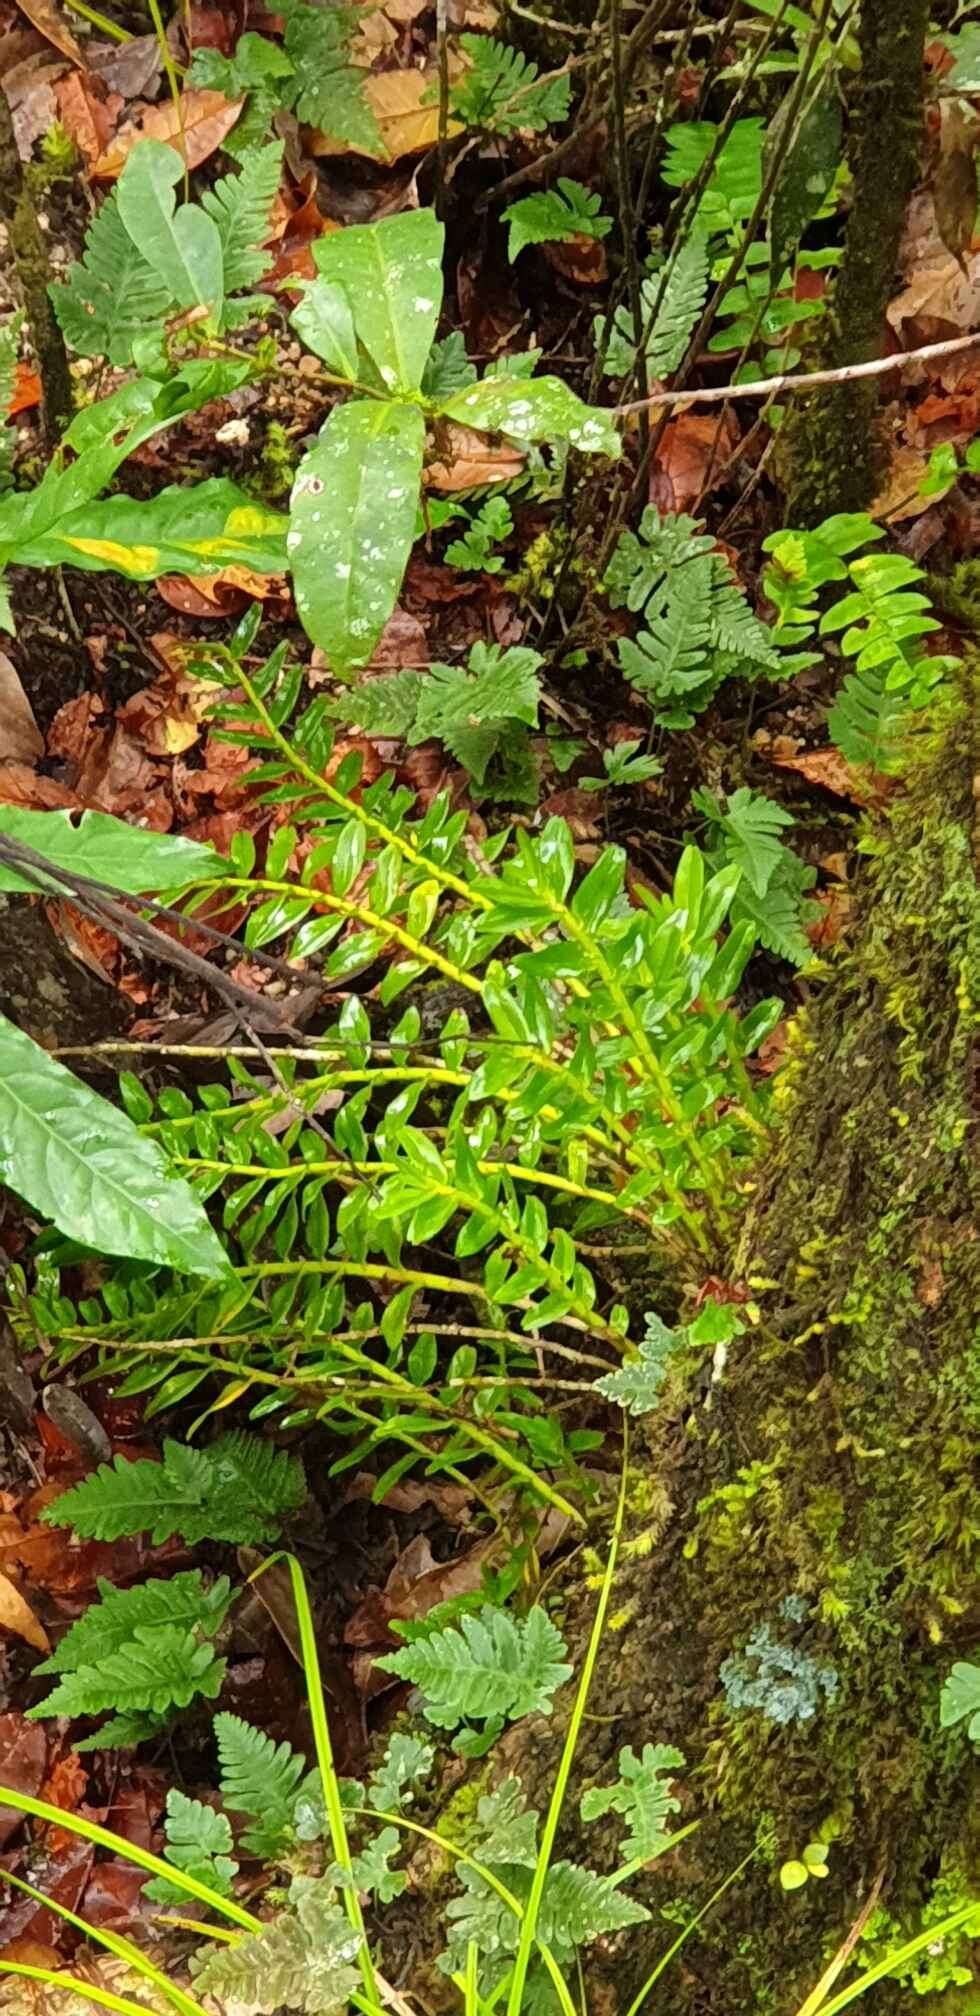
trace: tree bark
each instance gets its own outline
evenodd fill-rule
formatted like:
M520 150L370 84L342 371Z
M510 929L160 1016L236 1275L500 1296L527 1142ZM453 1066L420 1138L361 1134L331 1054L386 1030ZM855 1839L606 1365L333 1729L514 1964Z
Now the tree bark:
M43 422L49 445L55 445L72 415L72 388L64 342L47 290L51 276L48 255L29 186L20 161L9 104L0 83L0 220L6 228L12 259L23 302L41 380Z
M850 155L853 189L842 263L836 285L831 339L821 362L828 369L859 363L881 354L886 306L893 290L903 219L919 169L923 113L923 53L929 13L928 0L862 0L859 29L862 68L852 117ZM786 446L790 472L789 523L812 524L835 512L867 510L879 486L884 457L877 426L878 382L868 381L835 386L805 401L791 420Z

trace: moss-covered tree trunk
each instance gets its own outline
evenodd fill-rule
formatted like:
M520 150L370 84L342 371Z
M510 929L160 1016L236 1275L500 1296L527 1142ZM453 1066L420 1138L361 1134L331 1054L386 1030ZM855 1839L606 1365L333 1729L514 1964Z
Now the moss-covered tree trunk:
M48 255L30 187L19 158L10 107L0 81L0 221L6 229L12 266L21 295L41 379L43 422L49 443L54 446L72 415L72 388L64 342L47 290L51 276Z
M975 660L964 668L964 689L914 759L904 786L872 825L855 937L794 1024L779 1088L779 1129L726 1275L750 1289L756 1315L708 1392L698 1385L634 1430L629 1526L579 1760L578 1782L611 1781L620 1745L672 1742L688 1757L684 1814L704 1819L676 1855L632 1886L653 1908L651 1927L619 1936L592 1970L592 2010L623 2012L676 1931L678 1910L693 1912L756 1843L772 1837L659 1987L649 2007L700 2016L778 2016L796 2010L876 1885L894 1924L877 1923L877 1944L859 1949L869 1962L964 1890L969 1863L970 1747L964 1732L939 1729L942 1679L976 1639L975 1485L971 1469L978 1387L975 1325L980 1293L972 1153L970 976L980 960L975 848ZM508 1761L546 1807L561 1733L544 1727L518 1739ZM787 1893L777 1867L819 1839L831 1840L828 1877ZM596 1601L594 1565L566 1598L570 1638L583 1644ZM597 1843L570 1813L560 1852L590 1861ZM874 2009L922 2008L911 1989L886 1982L875 1990ZM947 1947L921 1964L940 1985L963 1954Z
M919 170L923 127L923 50L929 14L928 0L861 0L859 23L861 70L852 114L850 152L853 186L843 261L836 284L832 334L821 364L836 369L863 362L882 353L885 310L892 292L905 210ZM787 522L811 524L836 511L866 509L875 495L883 461L876 420L878 381L864 380L832 386L801 403L786 444L792 483Z

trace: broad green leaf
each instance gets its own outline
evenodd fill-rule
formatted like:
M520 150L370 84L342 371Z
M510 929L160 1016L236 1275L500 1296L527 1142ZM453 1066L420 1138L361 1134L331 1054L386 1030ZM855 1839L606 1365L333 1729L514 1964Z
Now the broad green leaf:
M142 1135L127 1117L87 1087L10 1022L0 1016L0 1178L66 1236L97 1251L168 1265L184 1272L218 1278L227 1272L228 1260L194 1193L182 1179L169 1177L162 1149Z
M421 409L411 404L352 401L332 411L316 443L301 462L292 494L288 552L294 578L297 611L310 638L324 650L332 670L342 674L367 662L395 603L413 541L424 444L424 421Z
M586 405L561 379L548 376L530 379L496 377L484 378L480 383L453 394L440 409L448 417L478 430L502 432L519 441L566 440L580 451L618 457L621 445L619 435L608 412Z
M331 370L353 384L357 382L359 370L358 348L350 299L345 288L321 278L306 283L300 302L290 318L291 323L307 347L325 362Z
M224 290L221 239L216 222L200 205L185 204L175 209L175 187L185 173L178 152L160 140L143 140L134 147L125 164L117 188L118 211L125 230L151 268L169 286L175 302L182 307L205 306L213 310L221 302Z
M217 871L221 859L210 846L133 826L107 813L91 810L83 812L76 826L69 811L36 811L0 803L0 834L32 848L58 867L92 878L127 894L147 893L210 877ZM34 894L36 885L0 860L0 891Z
M952 1668L942 1688L940 1706L941 1727L952 1727L969 1717L968 1732L972 1740L980 1742L980 1666L966 1662L957 1662Z
M443 295L442 258L444 231L431 209L404 212L365 226L354 226L321 237L315 244L314 259L322 278L345 290L352 307L357 338L370 357L382 385L390 391L416 391L420 386L437 325Z
M284 569L286 519L253 499L226 478L215 478L191 487L169 486L147 501L120 496L86 504L49 524L41 532L10 544L9 559L25 566L71 565L90 571L115 571L133 579L150 580L167 573L209 574L235 562L268 574Z

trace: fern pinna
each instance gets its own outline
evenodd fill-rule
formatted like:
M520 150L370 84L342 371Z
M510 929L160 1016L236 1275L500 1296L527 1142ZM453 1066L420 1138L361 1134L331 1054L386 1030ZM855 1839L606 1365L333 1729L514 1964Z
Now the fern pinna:
M126 1107L221 1219L234 1267L228 1279L203 1287L123 1266L77 1308L62 1295L55 1271L43 1270L31 1311L67 1357L101 1343L125 1390L154 1390L151 1406L183 1400L221 1372L220 1396L245 1398L255 1417L326 1418L350 1445L339 1461L355 1463L384 1443L399 1471L422 1456L452 1475L489 1457L530 1491L548 1494L547 1470L574 1462L594 1438L542 1406L538 1353L581 1357L587 1376L617 1362L628 1341L630 1314L590 1265L589 1246L641 1240L674 1256L707 1253L760 1137L763 1094L752 1087L744 1060L779 1015L771 1000L741 1018L729 1004L756 937L750 921L724 928L741 876L737 865L711 875L696 847L684 853L671 891L626 897L624 853L611 846L578 878L572 834L562 820L470 849L465 817L441 794L421 815L387 774L362 787L357 753L332 760L332 730L321 700L297 712L301 673L281 649L258 671L245 669L256 621L249 617L226 656L207 663L226 683L220 731L256 757L252 778L277 821L261 862L247 834L189 890L185 908L247 903L246 947L272 946L290 960L312 959L341 1006L320 1040L277 1059L273 1084L260 1060L231 1057L228 1076L190 1094L168 1087L155 1104L132 1075L121 1082Z

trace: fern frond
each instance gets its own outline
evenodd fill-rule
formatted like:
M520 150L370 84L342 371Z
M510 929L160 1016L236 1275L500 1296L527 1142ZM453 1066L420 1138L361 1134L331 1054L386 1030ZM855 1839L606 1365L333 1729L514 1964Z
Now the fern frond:
M358 1890L377 1897L379 1903L387 1904L403 1893L409 1884L407 1872L390 1868L390 1860L403 1844L396 1827L384 1827L354 1858L352 1865L354 1882Z
M132 363L134 339L161 323L174 306L169 287L151 267L124 229L114 192L101 205L88 228L81 262L72 262L65 283L52 283L49 292L65 341L77 354L88 357L107 357L111 363L122 366Z
M230 294L254 286L268 269L272 257L264 247L271 210L278 190L283 148L281 142L274 142L246 154L238 174L222 176L212 188L202 193L201 204L217 225L222 247L225 293Z
M481 785L484 781L488 764L496 750L503 729L513 722L536 726L540 687L537 671L541 656L529 648L476 644L470 653L469 668L434 664L423 680L415 721L408 739L413 746L432 737L439 739Z
M365 679L355 687L344 692L341 699L324 701L323 711L329 717L368 734L375 734L388 738L398 738L406 734L414 724L425 675L415 670L399 670Z
M346 2016L350 1997L360 1983L360 1973L352 1964L361 1943L339 1903L332 1880L296 1877L289 1888L289 1908L258 1932L244 1935L233 1945L207 1949L190 1961L196 1990L259 2016L275 2016L282 2005L308 2016Z
M648 378L664 378L676 370L681 362L706 300L709 275L709 258L707 238L702 231L695 229L688 232L673 262L645 347ZM652 313L664 284L662 275L658 274L644 282L642 291L645 314Z
M297 1799L318 1782L316 1772L309 1771L304 1758L284 1742L278 1744L267 1734L234 1715L223 1712L214 1718L221 1774L221 1792L224 1805L232 1812L248 1815L251 1823L242 1835L242 1847L262 1860L272 1860L289 1842Z
M651 1913L645 1907L590 1869L560 1860L550 1868L546 1879L538 1921L538 1933L542 1941L553 1948L575 1949L611 1932L648 1921Z
M882 665L874 669L852 672L844 678L828 718L828 728L834 744L850 763L869 766L886 775L898 770L909 710L904 696L886 686L887 667Z
M466 124L504 135L520 131L542 131L568 117L571 85L567 73L539 79L538 65L511 46L484 35L468 33L460 36L460 48L471 66L455 81L450 94L451 111Z
M648 506L643 513L638 532L627 531L620 535L605 575L603 584L613 607L626 607L634 612L645 608L672 575L689 561L717 551L714 540L687 514L660 514L654 506Z
M673 1795L669 1776L684 1766L685 1760L681 1752L671 1746L646 1744L639 1758L631 1746L622 1747L619 1754L619 1777L611 1787L592 1787L582 1795L580 1808L583 1820L590 1821L614 1810L626 1819L628 1830L620 1849L624 1859L649 1861L669 1846L670 1839L665 1824L670 1813L680 1810L680 1801Z
M203 1802L187 1797L179 1788L171 1787L166 1800L164 1857L178 1869L207 1885L222 1896L230 1896L239 1865L229 1854L233 1844L231 1828L226 1816ZM186 1893L163 1877L156 1877L144 1886L144 1894L155 1902L170 1904L186 1902Z
M36 1674L68 1673L86 1665L95 1665L130 1641L139 1625L154 1629L167 1624L184 1630L195 1629L212 1637L223 1622L235 1594L227 1576L220 1576L206 1589L199 1569L173 1575L169 1580L153 1579L128 1589L116 1588L101 1577L97 1584L99 1598L71 1626L50 1657L34 1669Z
M707 789L694 790L691 801L725 836L726 858L741 869L744 879L760 897L764 897L770 882L788 851L778 835L795 824L793 816L764 794L741 786L729 796L725 808L714 793Z
M300 1460L258 1437L235 1431L220 1438L206 1450L167 1440L159 1463L146 1459L130 1462L120 1455L47 1506L41 1516L52 1525L72 1525L83 1538L111 1540L148 1531L154 1546L178 1533L191 1545L207 1538L242 1545L275 1536L283 1519L303 1503L306 1482Z
M379 1811L402 1812L414 1803L414 1788L431 1770L436 1755L433 1746L416 1737L396 1731L390 1738L382 1761L367 1786L367 1803Z
M754 117L736 120L717 157L697 208L697 223L707 231L728 230L750 217L761 191L765 120ZM666 134L667 151L661 173L666 186L686 189L696 178L716 144L718 129L712 121L683 121L669 127Z
M745 596L732 580L726 560L719 554L714 561L713 590L710 607L713 645L736 662L726 671L736 669L744 676L756 676L761 673L779 676L786 674L786 665L773 641L772 632L752 611Z
M565 1643L543 1609L535 1607L521 1620L487 1604L478 1614L463 1616L458 1626L445 1627L376 1661L382 1668L410 1681L423 1692L425 1716L437 1727L451 1729L466 1721L503 1717L514 1720L533 1712L550 1713L552 1692L570 1676L572 1669L562 1659Z
M548 242L566 242L577 236L586 236L599 240L605 237L612 227L612 218L601 214L601 195L590 193L580 182L560 177L556 189L539 191L512 204L502 214L502 222L509 224L508 258L512 264L526 247Z
M227 1662L216 1657L212 1643L201 1643L193 1631L167 1625L155 1627L136 1626L132 1638L94 1665L84 1664L64 1676L51 1695L28 1713L34 1717L95 1715L111 1709L123 1714L148 1711L161 1716L173 1707L184 1708L197 1695L214 1700L220 1691Z
M652 1411L657 1404L670 1365L683 1343L683 1333L669 1329L655 1312L646 1312L644 1337L638 1344L636 1357L626 1360L613 1372L603 1375L595 1382L596 1390L630 1414L637 1416Z
M625 677L655 705L682 695L691 695L711 678L710 646L711 640L710 606L713 571L712 559L705 557L689 563L677 573L667 608L660 614L647 607L647 626L635 640L621 638L618 649L620 665Z

